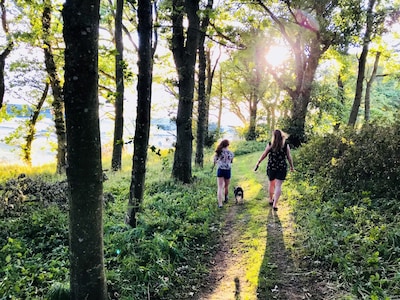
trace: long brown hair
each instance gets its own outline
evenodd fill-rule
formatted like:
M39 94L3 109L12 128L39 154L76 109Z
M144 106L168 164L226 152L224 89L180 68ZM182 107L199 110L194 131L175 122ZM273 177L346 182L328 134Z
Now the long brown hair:
M226 139L224 139L224 141L223 139L217 147L215 151L218 157L221 153L223 148L228 147L229 145L229 141Z
M281 130L276 129L275 131L274 129L272 140L272 149L273 151L277 151L283 148L285 141L286 137L285 136L282 132Z

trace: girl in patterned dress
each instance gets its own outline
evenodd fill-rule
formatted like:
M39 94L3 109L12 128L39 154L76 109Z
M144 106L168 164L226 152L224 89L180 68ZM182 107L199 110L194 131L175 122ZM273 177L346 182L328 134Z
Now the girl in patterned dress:
M277 206L282 190L282 186L283 182L286 178L287 172L287 166L286 159L289 163L291 171L294 171L293 161L291 156L290 149L289 145L286 143L285 138L280 130L275 130L273 133L272 141L268 143L265 150L260 157L255 167L255 171L258 169L259 165L264 159L268 154L267 174L269 181L269 203L273 208L274 210L278 210Z

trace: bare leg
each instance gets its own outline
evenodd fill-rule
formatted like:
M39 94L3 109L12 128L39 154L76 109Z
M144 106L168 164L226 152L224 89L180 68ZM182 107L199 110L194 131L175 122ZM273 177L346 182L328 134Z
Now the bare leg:
M224 200L226 200L227 202L229 191L229 189L230 179L225 179L224 181L225 185L224 196Z
M271 180L273 181L269 181L269 199L270 203L274 200L275 184L276 180Z
M217 177L218 190L217 191L218 206L221 207L222 207L224 199L224 191L225 179L222 177Z
M279 201L279 197L281 196L283 180L276 179L274 198L274 205L272 206L277 207L278 201Z

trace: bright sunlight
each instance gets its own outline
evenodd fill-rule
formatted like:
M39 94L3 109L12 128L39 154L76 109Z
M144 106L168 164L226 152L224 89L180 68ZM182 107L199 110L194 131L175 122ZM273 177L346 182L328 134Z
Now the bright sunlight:
M266 60L268 64L274 67L277 67L283 65L290 55L290 51L289 50L286 46L280 45L273 45L275 46L271 46L265 56Z

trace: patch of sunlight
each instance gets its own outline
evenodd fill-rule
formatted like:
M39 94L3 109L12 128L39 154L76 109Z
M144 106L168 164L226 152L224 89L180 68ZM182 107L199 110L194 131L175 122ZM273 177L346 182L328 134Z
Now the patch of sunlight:
M263 188L264 187L253 178L251 179L245 180L241 180L237 181L237 186L241 186L244 190L245 195L245 199L252 199L259 198L260 189L261 191Z
M259 276L265 256L267 252L267 235L266 226L267 220L265 216L268 208L265 201L265 192L261 184L257 183L255 180L251 180L251 184L248 188L249 190L248 194L249 194L248 202L246 204L246 211L240 214L239 219L246 219L247 215L251 217L245 222L246 230L242 234L240 241L240 245L243 245L238 250L243 256L242 261L246 262L243 268L245 268L244 275L240 279L247 284L241 285L241 295L242 299L257 299L257 289L259 282Z
M259 283L260 273L264 263L268 260L267 235L268 212L270 208L267 201L266 177L264 172L253 172L254 165L261 153L261 152L238 157L234 164L232 186L241 186L244 190L244 204L241 208L237 210L236 220L233 231L240 234L239 239L230 250L231 254L231 258L224 271L223 278L218 284L213 293L207 300L217 300L234 299L253 300L257 300L257 290ZM234 295L236 291L238 294Z
M265 255L266 251L266 243L262 243L264 244L260 244L252 251L250 251L248 257L248 261L246 273L246 280L247 280L251 283L251 287L252 286L258 287L259 275L260 271L263 260L263 256Z

